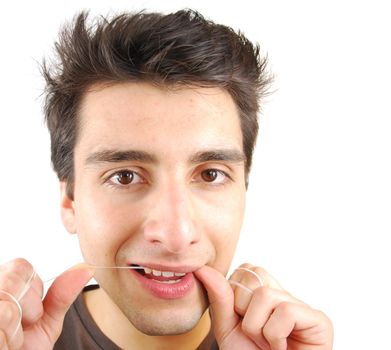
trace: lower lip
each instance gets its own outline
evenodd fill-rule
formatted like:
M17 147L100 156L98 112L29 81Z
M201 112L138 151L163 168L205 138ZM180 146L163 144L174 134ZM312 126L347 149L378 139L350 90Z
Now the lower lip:
M183 277L181 278L179 282L171 284L161 283L151 279L145 277L139 273L131 269L130 273L132 273L135 277L140 282L142 286L156 297L163 299L177 299L185 297L193 288L195 284L195 279L193 273L188 273Z

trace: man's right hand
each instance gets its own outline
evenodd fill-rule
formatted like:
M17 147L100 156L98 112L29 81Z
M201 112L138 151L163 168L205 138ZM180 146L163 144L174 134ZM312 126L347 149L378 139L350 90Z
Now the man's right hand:
M28 350L52 350L55 343L61 332L65 314L85 285L93 276L94 270L87 265L81 264L66 271L54 280L43 301L43 282L38 276L34 274L34 270L30 263L23 259L17 259L0 266L0 290L12 295L17 299L32 276L31 284L27 291L19 300L22 311L22 324L18 326L18 321L20 314L17 304L6 298L6 294L0 292L0 350L15 350L19 349ZM14 334L16 327L18 327L15 336Z

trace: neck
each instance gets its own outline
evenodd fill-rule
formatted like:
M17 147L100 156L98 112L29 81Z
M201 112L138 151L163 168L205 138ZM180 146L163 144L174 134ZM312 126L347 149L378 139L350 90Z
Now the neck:
M160 336L149 336L137 330L125 316L117 306L104 291L102 288L84 293L84 300L88 310L97 325L104 334L119 347L123 349L134 349L169 350L174 349L193 350L197 348L209 333L211 324L208 310L206 311L195 328L193 328L190 332L178 335Z

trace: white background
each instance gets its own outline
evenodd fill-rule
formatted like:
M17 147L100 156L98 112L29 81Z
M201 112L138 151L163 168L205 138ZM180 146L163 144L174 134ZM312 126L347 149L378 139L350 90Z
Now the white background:
M250 39L260 42L264 53L268 54L271 68L275 75L274 94L265 102L260 120L261 128L248 195L248 210L235 264L248 261L264 266L292 293L315 307L323 310L333 319L336 333L335 349L389 349L391 297L389 241L391 204L391 100L390 95L391 67L390 12L385 1L236 1L231 3L214 1L115 1L78 1L42 1L2 3L0 7L0 55L1 99L0 152L1 220L0 263L21 255L33 263L43 279L51 278L80 260L76 238L67 234L60 221L58 187L56 178L50 167L48 135L42 121L42 100L43 80L40 76L39 67L42 57L50 52L60 24L72 17L77 10L90 7L93 13L146 8L169 11L184 7L198 9L206 16L243 31Z

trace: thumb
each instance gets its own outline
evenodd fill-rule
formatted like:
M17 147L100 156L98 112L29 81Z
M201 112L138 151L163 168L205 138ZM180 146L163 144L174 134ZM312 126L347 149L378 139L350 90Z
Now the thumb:
M194 272L195 275L203 285L207 291L210 304L210 311L215 335L216 339L219 343L236 327L239 322L239 317L234 310L234 293L229 283L223 275L218 271L208 266L204 266Z
M94 271L88 264L79 264L66 271L56 278L47 293L43 301L44 314L41 320L41 327L44 329L52 344L56 341L62 329L64 317L71 304L72 304L87 282L93 277Z

